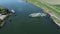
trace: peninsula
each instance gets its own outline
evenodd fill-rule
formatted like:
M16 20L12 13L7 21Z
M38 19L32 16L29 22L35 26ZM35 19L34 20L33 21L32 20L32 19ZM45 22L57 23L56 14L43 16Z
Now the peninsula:
M4 20L5 20L7 16L9 16L10 13L8 9L2 6L0 6L0 26L1 28L4 24Z

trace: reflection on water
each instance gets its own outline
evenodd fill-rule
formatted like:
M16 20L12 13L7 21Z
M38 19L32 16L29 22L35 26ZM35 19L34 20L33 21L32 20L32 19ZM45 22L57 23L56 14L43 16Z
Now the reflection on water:
M40 8L32 4L24 2L18 3L20 2L14 2L11 7L11 3L9 4L10 3L5 4L7 3L1 4L7 7L9 9L13 8L16 12L16 16L14 15L10 16L6 21L5 23L6 23L4 27L1 29L0 30L0 34L59 34L60 32L60 28L53 22L51 18L47 15L47 17L40 18L42 17L36 18L30 18L28 15L35 12L35 13L38 12L42 12L44 11Z

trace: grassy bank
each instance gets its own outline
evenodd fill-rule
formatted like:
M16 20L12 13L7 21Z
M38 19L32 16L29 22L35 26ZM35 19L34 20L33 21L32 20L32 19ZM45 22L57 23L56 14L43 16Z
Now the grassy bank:
M42 4L42 6L51 10L56 14L60 16L60 10L56 9L55 7L45 3L40 1L34 0L29 0L29 2L31 2L37 5L41 6Z
M43 11L44 9L47 13L47 10L52 10L49 12L51 12L59 16L60 16L60 10L59 10L54 6L49 5L51 4L47 4L43 2L35 0L28 0L28 2L33 3L33 4L42 8L43 8ZM60 25L60 19L59 21L56 17L52 16L54 17L50 17L53 19L58 26L59 24ZM57 23L58 23L58 24L57 24Z
M56 17L52 16L51 17L56 24L58 24L59 28L60 26L60 19L59 21Z
M53 5L56 9L60 10L60 5Z

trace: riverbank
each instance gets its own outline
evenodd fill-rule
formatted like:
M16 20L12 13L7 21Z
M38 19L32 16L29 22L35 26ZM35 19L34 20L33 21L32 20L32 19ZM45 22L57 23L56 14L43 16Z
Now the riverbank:
M45 13L49 14L52 19L60 27L60 21L59 21L59 23L57 21L60 20L56 15L54 15L54 13L49 13L52 12L52 10L50 11L50 9L49 9L41 3L36 1L33 1L31 0L31 1L27 1L39 7L42 8ZM53 18L52 17L55 17L56 19ZM50 12L49 11L50 11Z
M60 27L60 19L59 21L56 17L52 16L51 17L56 24Z
M2 21L0 24L0 27L4 27L3 26L5 22L4 23L5 19L11 14L6 14L8 15L1 15L0 18Z
M13 14L15 14L15 11L13 10L11 10L10 13L9 13L5 15L0 15L0 19L3 21L0 23L0 27L4 27L3 26L5 22L4 22L7 17Z
M8 15L1 15L0 18L2 21L0 24L0 28L1 27L4 25L4 21Z
M54 14L52 10L47 9L47 13L51 16L50 17L55 23L56 24L60 27L60 18L59 18Z

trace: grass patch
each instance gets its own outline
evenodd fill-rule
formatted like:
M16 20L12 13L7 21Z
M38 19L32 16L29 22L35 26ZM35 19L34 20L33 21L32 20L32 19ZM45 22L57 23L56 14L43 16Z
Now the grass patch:
M56 9L60 10L60 5L53 5Z
M47 4L43 2L35 0L30 0L27 2L31 2L36 5L43 6L45 8L47 8L51 10L55 13L60 16L60 10L59 10L53 6L52 6L49 4Z

